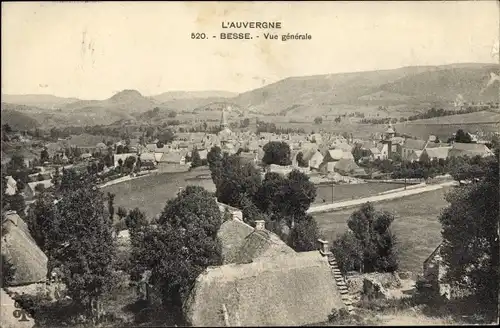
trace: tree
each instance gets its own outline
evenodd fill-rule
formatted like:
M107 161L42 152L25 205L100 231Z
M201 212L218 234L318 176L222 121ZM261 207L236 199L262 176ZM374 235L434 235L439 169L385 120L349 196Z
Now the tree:
M496 307L498 303L499 261L499 243L498 239L499 215L499 151L493 156L481 163L483 173L478 182L457 188L446 195L449 205L442 213L439 220L442 225L442 256L448 268L444 281L454 287L463 287L474 294L478 308L488 310L492 313L496 312Z
M103 195L90 175L82 178L86 182L78 188L68 191L57 204L55 219L57 235L48 238L55 249L50 260L62 266L63 276L63 282L66 286L70 297L76 304L80 304L83 309L90 310L95 306L99 308L101 298L113 286L112 271L114 248L111 225L105 212Z
M314 119L314 123L317 124L322 124L323 120L323 118L321 117L317 117Z
M293 229L296 222L298 220L306 217L305 213L315 199L316 197L316 188L307 175L297 170L294 170L287 175L287 179L282 192L283 198L279 205L278 204L279 211L282 217L286 218L289 228Z
M49 238L55 234L55 210L54 197L50 192L42 191L37 196L35 202L31 207L26 220L30 233L33 238L42 251L46 253L46 255L50 257L52 249L50 247Z
M259 171L250 163L242 163L240 157L235 155L229 156L226 152L222 160L221 166L219 174L221 175L214 182L216 185L216 195L218 200L223 203L240 208L243 197L248 197L253 199L261 184L261 176Z
M1 175L1 189L2 187L1 193L2 211L6 209L8 202L6 191L7 187L7 180L6 176L5 171L2 166Z
M53 185L54 185L54 189L57 191L59 189L61 182L61 175L59 171L59 167L56 167L53 175L51 180Z
M312 251L317 249L317 241L320 237L319 230L316 220L310 215L306 215L305 217L297 220L297 222L293 228L290 233L289 239L287 244L295 250L295 251L300 252Z
M145 213L141 212L138 207L129 212L125 219L125 223L127 227L127 229L132 230L138 229L139 228L147 224L148 222Z
M7 123L3 125L3 131L7 133L11 133L12 131L12 129L9 124L7 124Z
M6 257L2 252L1 257L1 262L2 274L1 287L3 287L7 286L11 283L14 278L15 274L15 268L7 259Z
M395 272L398 268L398 260L395 235L390 231L390 226L394 219L394 217L391 213L383 211L376 211L371 203L366 203L359 209L352 213L348 221L348 227L353 235L360 243L353 243L351 236L342 236L340 241L337 241L333 244L356 248L339 248L335 249L335 253L339 261L343 259L347 259L350 255L359 253L358 248L360 245L362 251L361 264L361 271L365 273L374 272ZM344 263L340 262L340 266L346 271L355 270L358 268L351 266L359 262L355 258Z
M240 123L240 128L245 128L249 126L250 124L250 119L248 118L243 119Z
M198 167L202 165L202 161L199 153L197 149L198 148L194 148L192 152L191 161L191 167L193 168Z
M336 119L335 117L335 122L338 123L342 122L341 121L341 117L339 115Z
M351 151L355 161L357 162L364 156L364 152L362 148L362 145L358 144L356 144L355 147L353 147L352 151Z
M45 148L41 151L40 158L41 163L49 162L48 161L50 160L49 155L49 154L46 148Z
M175 138L175 135L172 130L168 129L164 131L159 135L158 136L159 141L160 141L164 144L168 144L172 142Z
M119 144L116 148L116 154L123 154L124 152L124 146L120 144L120 146Z
M127 212L125 208L121 207L118 207L117 214L120 219L120 220L127 216Z
M118 166L119 164L120 173L123 173L123 165L124 163L122 159L120 159L122 158L118 159Z
M212 195L201 187L197 186L187 186L176 198L168 201L159 219L159 226L155 229L146 226L136 233L132 241L133 249L133 262L137 272L146 269L151 270L151 283L161 290L165 301L171 301L175 304L181 305L199 274L209 266L222 265L221 245L217 233L222 223L222 215Z
M107 195L107 199L109 218L110 222L113 223L114 219L114 202L115 194L108 192Z
M265 176L259 189L255 197L256 203L259 208L263 213L267 213L271 215L272 213L279 212L279 206L281 202L285 200L284 192L285 192L284 186L287 184L286 177L278 173L274 172L268 172Z
M455 142L460 143L472 143L472 140L469 134L461 129L458 129L455 136Z
M25 216L25 212L26 206L24 198L22 194L21 194L18 189L14 195L8 197L9 209L16 211L18 215L22 218L26 217Z
M174 111L170 111L167 116L170 118L175 118L177 115L178 114Z
M297 163L299 167L307 167L309 166L307 161L304 160L304 156L302 152L299 152L296 157Z
M133 170L135 162L136 162L136 158L134 156L130 156L126 158L124 164L125 168L130 172Z
M212 179L215 185L217 185L222 173L221 174L222 164L222 152L220 147L216 146L213 146L207 155L207 160L211 174Z
M12 175L12 172L16 172L25 170L27 168L25 163L24 156L23 156L19 154L14 154L11 159L7 165L7 170L10 175Z
M262 162L268 165L272 164L281 165L291 165L291 155L290 146L285 142L272 141L263 146L263 150L265 153Z
M361 271L363 266L363 248L360 240L356 238L354 234L349 230L334 241L330 251L335 255L340 270L345 274L349 271Z

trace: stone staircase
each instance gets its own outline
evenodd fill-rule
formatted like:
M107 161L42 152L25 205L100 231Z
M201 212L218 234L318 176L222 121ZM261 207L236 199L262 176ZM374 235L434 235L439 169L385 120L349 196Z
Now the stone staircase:
M350 314L354 314L353 299L349 292L345 279L338 268L336 260L331 252L328 256L328 262L334 275L334 278L338 289L341 295L342 300L345 305L347 310Z

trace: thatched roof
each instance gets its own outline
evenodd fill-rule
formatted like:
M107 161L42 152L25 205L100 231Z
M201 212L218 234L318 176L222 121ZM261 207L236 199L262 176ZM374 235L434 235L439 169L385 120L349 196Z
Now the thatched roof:
M5 214L5 219L3 223L4 235L2 238L2 246L1 250L8 262L12 264L15 269L14 278L11 285L20 285L44 281L47 274L47 257L40 249L30 234L26 224L15 211L10 211Z
M198 277L195 285L190 296L184 305L186 316L192 326L260 326L303 325L326 321L333 308L344 308L340 293L336 288L334 278L326 258L321 256L318 251L307 252L284 255L247 264L231 264L208 269Z
M278 236L271 232L266 230L257 230L240 220L233 219L227 221L222 224L217 235L222 244L223 264L236 263L240 264L245 263L249 263L258 259L267 258L283 254L290 254L294 253L293 249L286 245Z

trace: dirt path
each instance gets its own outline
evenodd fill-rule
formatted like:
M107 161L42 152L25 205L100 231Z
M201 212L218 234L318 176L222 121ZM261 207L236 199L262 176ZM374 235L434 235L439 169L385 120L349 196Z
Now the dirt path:
M353 200L342 201L331 204L314 206L310 207L307 213L311 213L326 212L346 208L363 204L367 202L371 202L373 203L382 201L395 199L417 194L435 190L454 185L458 185L456 181L450 181L439 184L423 186L419 188L404 190L398 192L394 192L386 194L372 196Z

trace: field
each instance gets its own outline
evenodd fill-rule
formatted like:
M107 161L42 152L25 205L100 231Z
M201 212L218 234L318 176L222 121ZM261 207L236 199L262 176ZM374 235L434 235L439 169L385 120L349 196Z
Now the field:
M348 184L334 185L333 196L334 201L356 199L375 195L381 192L403 187L403 184L381 183L365 183L363 184ZM317 196L314 204L331 203L332 201L332 189L331 185L317 185Z
M396 235L399 241L400 259L401 259L400 266L401 270L416 273L421 273L423 261L428 257L441 241L441 237L440 233L441 227L438 217L442 209L447 206L444 196L446 189L439 189L441 190L432 191L395 200L376 203L374 208L391 211L395 216L395 220L392 226L392 230ZM337 235L344 233L347 229L347 221L354 208L344 210L326 213L320 213L314 215L325 238L331 242L335 239Z
M121 206L128 210L138 207L140 210L144 211L149 219L161 213L168 199L174 198L179 190L179 187L185 187L188 185L199 185L210 191L215 191L215 187L211 179L200 178L211 174L208 169L202 169L188 172L178 173L170 173L158 174L132 180L109 186L102 189L104 193L110 192L116 195L115 200L115 207Z

